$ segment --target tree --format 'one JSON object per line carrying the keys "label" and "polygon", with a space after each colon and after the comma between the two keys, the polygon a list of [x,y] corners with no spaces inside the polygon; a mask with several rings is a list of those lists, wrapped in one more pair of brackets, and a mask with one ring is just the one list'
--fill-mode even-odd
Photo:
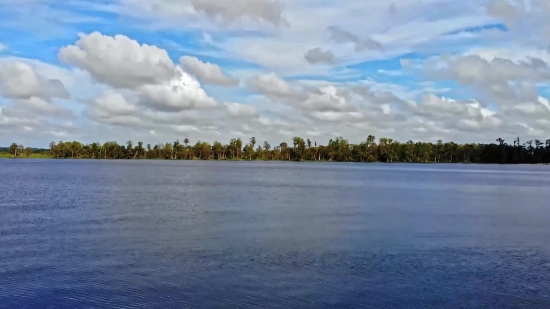
{"label": "tree", "polygon": [[281,154],[284,160],[288,154],[288,160],[290,160],[290,155],[288,153],[288,146],[286,142],[284,142],[280,144],[280,148]]}
{"label": "tree", "polygon": [[186,138],[185,137],[184,142],[186,149],[186,159],[189,159],[189,146],[188,146],[190,141],[188,140],[190,139]]}
{"label": "tree", "polygon": [[[264,152],[265,154],[269,154],[269,152],[271,149],[271,145],[266,141],[265,140],[263,146]],[[266,159],[268,158],[263,158]]]}
{"label": "tree", "polygon": [[[273,148],[267,140],[262,145],[256,145],[256,139],[252,137],[243,150],[241,139],[233,139],[226,145],[216,141],[212,145],[199,141],[192,147],[179,145],[179,141],[157,144],[153,147],[149,143],[145,150],[141,141],[135,147],[130,140],[121,146],[115,141],[101,143],[83,144],[77,141],[50,142],[48,153],[54,158],[127,159],[145,158],[150,159],[190,159],[197,158],[203,160],[220,160],[245,158],[249,160],[259,159],[264,160],[319,160],[365,162],[430,162],[453,163],[465,162],[470,163],[550,163],[550,139],[529,141],[521,145],[519,138],[513,140],[513,145],[508,145],[503,138],[495,138],[496,143],[482,144],[469,143],[461,144],[439,140],[435,143],[409,141],[402,143],[389,138],[380,138],[377,145],[375,136],[369,135],[363,143],[352,144],[342,137],[338,137],[329,140],[327,145],[318,145],[316,141],[313,148],[310,140],[296,136],[292,140],[293,146],[289,147],[286,141]],[[8,149],[9,154],[14,158],[31,155],[34,149],[13,143]]]}
{"label": "tree", "polygon": [[177,155],[180,145],[180,144],[179,140],[175,140],[177,141],[174,141],[172,150],[171,155],[171,159],[176,159],[177,161]]}
{"label": "tree", "polygon": [[215,159],[219,160],[223,158],[223,149],[224,149],[221,143],[217,141],[212,145],[212,150],[214,154],[215,158]]}
{"label": "tree", "polygon": [[254,137],[250,138],[250,142],[249,146],[250,146],[248,150],[248,157],[250,161],[252,158],[252,156],[254,152],[254,147],[256,143],[256,139],[257,138]]}
{"label": "tree", "polygon": [[12,143],[9,148],[9,152],[12,157],[12,158],[16,158],[18,155],[19,148],[18,144],[14,143]]}

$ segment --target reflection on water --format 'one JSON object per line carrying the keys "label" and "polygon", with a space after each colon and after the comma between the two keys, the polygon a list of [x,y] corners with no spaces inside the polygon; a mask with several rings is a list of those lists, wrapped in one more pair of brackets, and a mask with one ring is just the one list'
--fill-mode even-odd
{"label": "reflection on water", "polygon": [[550,308],[550,190],[550,168],[546,166],[413,165],[265,162],[77,161],[0,160],[0,308],[187,308],[245,307],[370,308]]}

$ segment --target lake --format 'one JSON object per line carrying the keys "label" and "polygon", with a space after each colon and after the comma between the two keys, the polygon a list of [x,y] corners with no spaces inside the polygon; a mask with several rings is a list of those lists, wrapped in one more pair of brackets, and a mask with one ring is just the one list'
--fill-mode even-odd
{"label": "lake", "polygon": [[23,160],[0,160],[0,308],[454,308],[550,308],[550,166],[532,166],[256,162]]}

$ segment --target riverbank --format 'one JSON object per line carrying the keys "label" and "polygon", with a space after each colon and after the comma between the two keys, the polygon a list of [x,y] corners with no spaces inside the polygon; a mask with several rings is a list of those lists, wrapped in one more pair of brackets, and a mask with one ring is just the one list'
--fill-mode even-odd
{"label": "riverbank", "polygon": [[9,159],[13,160],[30,159],[66,160],[99,160],[122,161],[214,161],[237,162],[291,162],[314,163],[376,163],[399,164],[408,163],[428,165],[429,164],[436,164],[476,165],[480,164],[503,165],[550,165],[550,163],[502,163],[480,162],[436,162],[432,161],[424,162],[384,162],[376,161],[372,162],[350,161],[324,160],[280,160],[252,159],[253,160],[239,158],[223,159],[206,159],[206,160],[197,158],[189,159],[173,159],[151,158],[121,159],[103,159],[81,158],[55,158],[48,154],[33,154],[28,157],[27,156],[14,158],[8,153],[0,153],[0,159]]}

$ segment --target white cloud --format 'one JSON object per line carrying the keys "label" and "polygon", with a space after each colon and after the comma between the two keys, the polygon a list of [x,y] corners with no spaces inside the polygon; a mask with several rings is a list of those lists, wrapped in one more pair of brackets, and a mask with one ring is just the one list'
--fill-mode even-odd
{"label": "white cloud", "polygon": [[[79,29],[78,22],[68,23],[71,16],[83,21],[85,17],[108,21],[116,37],[94,32],[81,35],[77,42],[61,48],[57,55],[64,68],[31,59],[0,57],[0,126],[8,135],[49,139],[56,134],[68,139],[109,140],[148,137],[155,132],[151,140],[179,138],[184,134],[203,140],[254,136],[276,142],[295,135],[312,135],[322,141],[340,133],[355,143],[370,134],[398,139],[449,140],[474,142],[493,141],[496,134],[542,136],[550,132],[548,121],[550,105],[547,100],[550,56],[548,52],[548,1],[536,0],[525,2],[473,1],[425,0],[420,7],[417,0],[401,0],[393,2],[343,0],[336,2],[309,0],[292,1],[248,0],[225,1],[203,0],[120,0],[103,2],[85,1],[68,1],[67,6],[81,9],[77,15],[56,13],[50,16],[63,18],[64,29],[73,36]],[[126,35],[139,30],[147,42],[177,41],[179,46],[147,45]],[[507,30],[470,30],[499,21],[506,22]],[[9,1],[12,11],[25,9],[31,1]],[[26,57],[51,53],[47,48],[36,48],[41,53],[33,53],[30,48],[22,51]],[[32,7],[53,8],[51,1],[32,1]],[[28,39],[8,42],[11,46],[23,46],[35,38],[30,34]],[[414,55],[435,54],[428,62]],[[60,125],[70,116],[73,126]],[[444,92],[457,100],[438,96]],[[8,2],[0,1],[0,8],[6,8]],[[52,10],[41,10],[42,14],[52,14]],[[396,70],[400,58],[402,67]],[[123,18],[111,19],[113,14]],[[122,131],[118,126],[131,128]]]}
{"label": "white cloud", "polygon": [[87,71],[97,81],[118,88],[135,88],[147,84],[158,84],[174,78],[175,66],[166,51],[157,47],[139,43],[123,35],[117,35],[113,37],[107,36],[95,31],[88,35],[80,33],[80,38],[75,45],[71,45],[61,48],[59,52],[59,57],[61,61]]}
{"label": "white cloud", "polygon": [[180,62],[184,69],[195,76],[203,82],[223,86],[236,86],[239,84],[239,80],[236,78],[224,75],[218,65],[206,62],[203,62],[195,57],[185,56],[180,58]]}
{"label": "white cloud", "polygon": [[511,81],[523,80],[534,81],[547,80],[550,76],[550,69],[545,61],[540,59],[532,58],[528,61],[519,61],[515,62],[509,59],[495,58],[491,60],[484,59],[479,56],[469,55],[468,56],[458,57],[447,60],[442,59],[437,63],[433,64],[428,62],[428,66],[425,69],[429,71],[440,73],[442,77],[451,78],[465,84],[474,84],[478,83],[487,84],[496,84]]}
{"label": "white cloud", "polygon": [[97,113],[104,114],[106,117],[116,115],[125,115],[132,114],[136,112],[136,105],[129,103],[123,95],[114,91],[110,90],[103,92],[96,98],[91,102],[91,105]]}
{"label": "white cloud", "polygon": [[312,118],[320,121],[333,122],[351,122],[358,121],[363,119],[363,114],[359,112],[347,112],[325,111],[316,111],[306,114]]}
{"label": "white cloud", "polygon": [[228,115],[238,118],[257,118],[258,116],[258,112],[255,107],[252,106],[247,104],[233,103],[224,103],[225,108],[226,107]]}
{"label": "white cloud", "polygon": [[199,82],[190,75],[178,68],[177,69],[178,76],[171,80],[160,84],[150,84],[141,86],[138,90],[140,97],[139,103],[158,110],[165,111],[176,111],[205,108],[213,108],[218,104],[213,98],[209,97],[201,87]]}
{"label": "white cloud", "polygon": [[316,111],[321,112],[349,112],[354,111],[357,109],[352,105],[343,97],[338,93],[338,89],[333,86],[327,86],[319,89],[319,93],[310,93],[308,98],[301,103],[301,108],[304,110]]}
{"label": "white cloud", "polygon": [[1,52],[5,51],[9,49],[9,46],[6,44],[0,42],[0,52]]}
{"label": "white cloud", "polygon": [[221,25],[262,22],[277,26],[285,22],[282,11],[282,6],[280,2],[275,0],[235,0],[231,1],[203,0],[152,0],[148,1],[134,0],[121,0],[123,7],[130,9],[137,10],[138,14],[144,14],[150,17],[161,19],[169,19],[173,20],[184,19],[196,20],[205,17]]}
{"label": "white cloud", "polygon": [[39,79],[31,66],[21,62],[11,62],[5,63],[6,62],[0,64],[0,86],[4,97],[26,99],[36,96],[37,97],[43,97],[46,93],[43,84]]}
{"label": "white cloud", "polygon": [[52,116],[59,118],[72,118],[73,116],[72,112],[66,109],[59,106],[53,104],[41,98],[37,97],[32,97],[28,99],[17,100],[16,105],[18,108],[23,109],[27,112],[31,110],[41,116],[47,115]]}
{"label": "white cloud", "polygon": [[45,117],[62,118],[73,118],[73,112],[51,102],[53,98],[69,99],[70,95],[61,81],[57,79],[51,79],[37,74],[35,68],[24,62],[10,58],[0,60],[0,94],[11,101],[11,106],[5,108],[5,112],[11,114],[10,122],[17,122],[23,119],[25,123],[32,118],[36,119]]}
{"label": "white cloud", "polygon": [[249,88],[255,91],[265,94],[277,97],[297,97],[304,96],[300,92],[292,87],[284,80],[272,72],[273,73],[259,75],[249,79],[247,84]]}

